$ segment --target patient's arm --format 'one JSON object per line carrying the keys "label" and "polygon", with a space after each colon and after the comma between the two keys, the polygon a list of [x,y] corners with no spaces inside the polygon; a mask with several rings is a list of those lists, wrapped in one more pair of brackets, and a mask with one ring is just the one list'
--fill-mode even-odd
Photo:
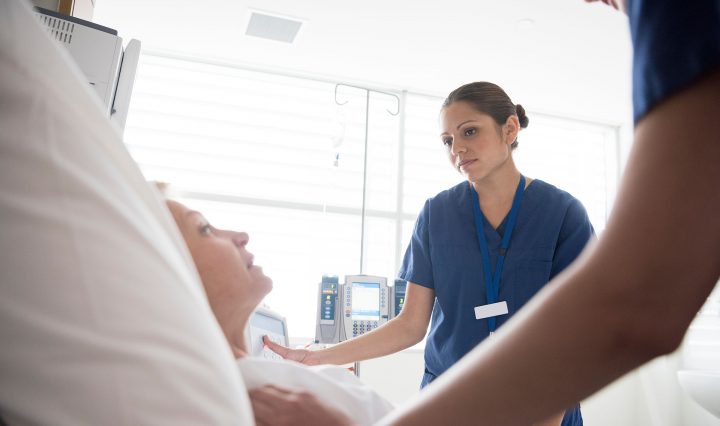
{"label": "patient's arm", "polygon": [[288,425],[335,425],[340,426],[353,424],[352,420],[347,417],[340,411],[320,401],[312,393],[305,391],[293,391],[271,385],[268,385],[249,391],[250,398],[257,426],[275,425],[279,426]]}
{"label": "patient's arm", "polygon": [[637,125],[634,146],[608,226],[596,245],[586,250],[578,261],[547,286],[522,310],[500,329],[490,344],[482,344],[439,378],[411,404],[398,412],[386,423],[415,425],[454,424],[471,422],[493,425],[528,424],[576,403],[627,372],[656,356],[670,352],[679,345],[688,326],[716,283],[720,274],[720,125],[720,69],[655,106]]}
{"label": "patient's arm", "polygon": [[394,353],[409,347],[421,341],[426,334],[435,298],[434,290],[408,282],[407,286],[406,299],[401,312],[398,316],[377,329],[363,335],[322,350],[314,351],[288,349],[265,338],[264,343],[272,350],[284,358],[309,365],[326,364],[344,364],[378,357]]}

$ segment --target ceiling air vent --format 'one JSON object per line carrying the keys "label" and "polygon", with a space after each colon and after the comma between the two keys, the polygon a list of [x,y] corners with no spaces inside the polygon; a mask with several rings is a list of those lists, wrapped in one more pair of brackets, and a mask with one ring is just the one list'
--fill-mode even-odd
{"label": "ceiling air vent", "polygon": [[302,25],[301,21],[286,18],[253,11],[247,25],[246,35],[284,42],[288,43],[292,43],[297,35]]}

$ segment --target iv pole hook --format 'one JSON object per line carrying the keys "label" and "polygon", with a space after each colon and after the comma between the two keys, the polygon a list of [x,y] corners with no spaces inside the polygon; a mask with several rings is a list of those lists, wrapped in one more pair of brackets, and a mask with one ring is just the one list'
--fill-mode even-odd
{"label": "iv pole hook", "polygon": [[358,89],[364,91],[366,96],[365,122],[364,145],[363,170],[363,188],[362,197],[361,220],[360,258],[360,274],[362,274],[364,269],[365,231],[366,202],[367,194],[367,166],[368,144],[369,113],[370,97],[370,93],[377,93],[391,97],[396,100],[396,109],[394,112],[388,109],[385,110],[392,116],[397,116],[400,111],[400,98],[395,94],[368,88],[340,83],[335,85],[334,95],[334,100],[336,104],[341,106],[347,104],[349,100],[342,102],[339,100],[338,89],[341,86]]}

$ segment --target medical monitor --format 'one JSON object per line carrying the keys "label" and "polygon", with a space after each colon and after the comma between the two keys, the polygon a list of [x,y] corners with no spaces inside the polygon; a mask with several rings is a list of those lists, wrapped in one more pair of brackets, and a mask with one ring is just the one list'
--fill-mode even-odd
{"label": "medical monitor", "polygon": [[339,341],[350,339],[371,331],[385,323],[389,318],[389,306],[390,302],[388,292],[387,280],[383,277],[367,275],[346,276],[343,286],[341,303],[343,324]]}
{"label": "medical monitor", "polygon": [[141,44],[138,40],[130,40],[123,49],[123,39],[117,35],[117,31],[94,23],[41,8],[35,8],[35,16],[56,44],[65,48],[84,75],[89,85],[97,94],[102,103],[106,115],[117,125],[119,130],[124,130],[140,54]]}
{"label": "medical monitor", "polygon": [[260,307],[251,316],[248,325],[248,332],[249,348],[252,356],[281,359],[278,355],[265,347],[262,337],[266,334],[271,341],[285,346],[289,346],[289,337],[285,318],[277,313],[265,308]]}

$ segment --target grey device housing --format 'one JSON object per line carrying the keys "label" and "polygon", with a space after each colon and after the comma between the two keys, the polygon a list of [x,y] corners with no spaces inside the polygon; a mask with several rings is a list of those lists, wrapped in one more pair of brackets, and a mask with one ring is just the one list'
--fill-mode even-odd
{"label": "grey device housing", "polygon": [[402,279],[396,278],[393,285],[392,290],[393,297],[390,299],[392,300],[391,319],[399,315],[404,305],[406,292],[407,288],[407,281]]}
{"label": "grey device housing", "polygon": [[318,285],[317,300],[316,323],[315,343],[331,344],[340,342],[340,330],[342,322],[340,315],[339,303],[340,285],[337,276],[330,276],[326,275]]}
{"label": "grey device housing", "polygon": [[[390,318],[390,296],[386,278],[377,276],[365,275],[346,275],[340,294],[340,317],[343,323],[340,329],[340,341],[351,339],[371,331],[387,322]],[[379,315],[377,320],[365,320],[355,319],[352,317],[353,305],[353,300],[352,292],[354,283],[371,284],[377,284],[379,291],[378,299]]]}
{"label": "grey device housing", "polygon": [[92,90],[97,94],[104,112],[117,127],[122,135],[125,126],[142,44],[137,39],[130,40],[125,48],[123,48],[123,39],[117,35],[117,31],[85,20],[36,7],[34,12],[39,22],[57,44],[63,46],[75,64],[83,74]]}
{"label": "grey device housing", "polygon": [[[385,303],[380,303],[380,317],[377,322],[377,326],[381,325],[395,317],[403,307],[396,302],[399,298],[395,293],[402,294],[403,300],[407,283],[403,280],[396,279],[394,287],[388,287],[386,278],[382,277],[366,275],[351,275],[345,277],[345,283],[339,284],[336,276],[323,276],[322,282],[318,284],[316,319],[315,343],[324,344],[335,344],[358,336],[377,327],[366,328],[353,334],[352,303],[352,281],[366,280],[379,284],[380,298]],[[336,284],[334,288],[330,288],[332,284]]]}

